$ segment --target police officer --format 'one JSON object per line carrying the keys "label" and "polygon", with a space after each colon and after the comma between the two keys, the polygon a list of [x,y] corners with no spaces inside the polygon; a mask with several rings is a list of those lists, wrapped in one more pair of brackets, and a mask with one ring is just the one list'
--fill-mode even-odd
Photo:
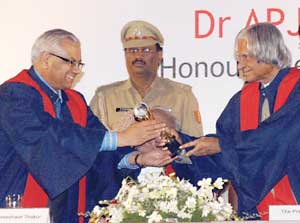
{"label": "police officer", "polygon": [[198,103],[192,91],[191,86],[166,79],[157,76],[157,71],[163,57],[163,48],[164,40],[162,35],[158,29],[150,23],[143,21],[131,21],[124,26],[121,32],[121,38],[124,50],[129,79],[112,83],[108,85],[98,87],[94,96],[91,101],[90,106],[92,110],[106,127],[111,130],[118,130],[123,123],[127,112],[140,102],[143,101],[151,108],[159,107],[170,111],[176,118],[179,131],[197,137],[201,136],[203,133]]}

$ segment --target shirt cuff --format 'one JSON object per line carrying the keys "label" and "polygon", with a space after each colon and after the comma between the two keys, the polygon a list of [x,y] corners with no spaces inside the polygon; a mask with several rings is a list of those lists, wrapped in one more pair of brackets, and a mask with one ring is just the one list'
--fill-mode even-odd
{"label": "shirt cuff", "polygon": [[104,136],[103,139],[101,146],[99,151],[113,151],[117,149],[117,132],[111,132],[107,131]]}
{"label": "shirt cuff", "polygon": [[119,163],[118,165],[118,169],[124,169],[122,168],[133,169],[138,169],[139,167],[139,166],[134,164],[130,164],[128,160],[129,160],[129,158],[132,154],[136,154],[136,152],[132,152],[127,154],[126,154]]}

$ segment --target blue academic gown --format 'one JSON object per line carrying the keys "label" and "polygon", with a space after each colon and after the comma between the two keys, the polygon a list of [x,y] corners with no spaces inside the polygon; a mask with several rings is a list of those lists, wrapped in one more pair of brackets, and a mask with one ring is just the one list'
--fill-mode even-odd
{"label": "blue academic gown", "polygon": [[[49,114],[44,111],[42,98],[38,91],[31,87],[22,83],[5,83],[0,86],[0,198],[0,207],[5,207],[5,195],[14,193],[23,194],[29,171],[44,190],[49,195],[51,211],[54,215],[54,222],[77,222],[78,181],[82,176],[86,175],[91,168],[106,168],[96,161],[103,153],[99,151],[106,129],[93,114],[89,108],[88,109],[86,128],[83,128],[73,122],[70,112],[66,105],[67,95],[62,91],[63,102],[62,107],[62,120],[55,119]],[[30,75],[54,103],[57,96],[43,83],[39,79],[32,68],[29,71]],[[122,159],[123,154],[117,152],[113,152],[109,155],[104,155],[114,161],[110,167],[116,169],[117,163]],[[91,209],[94,203],[89,202],[90,197],[94,195],[87,192],[87,210]],[[94,176],[88,175],[87,181],[91,182],[91,177],[102,178],[101,172],[99,176]],[[112,169],[105,169],[108,176]],[[93,186],[87,183],[87,191]]]}
{"label": "blue academic gown", "polygon": [[[255,216],[257,213],[256,207],[259,203],[284,175],[288,175],[293,191],[299,203],[300,176],[300,166],[299,162],[300,150],[300,102],[299,81],[288,98],[287,102],[276,112],[272,113],[274,106],[277,90],[281,81],[288,73],[290,69],[282,69],[279,73],[267,88],[266,91],[270,105],[271,116],[263,122],[260,123],[258,129],[240,132],[240,91],[233,96],[219,118],[216,125],[217,133],[215,136],[218,137],[222,152],[212,156],[194,157],[193,160],[194,164],[189,167],[180,167],[179,164],[175,166],[183,178],[191,178],[191,182],[195,183],[204,176],[221,177],[230,179],[234,185],[239,197],[238,201],[239,215],[244,216]],[[196,138],[183,135],[184,143]],[[263,105],[261,100],[260,105]],[[210,173],[210,167],[212,172]]]}
{"label": "blue academic gown", "polygon": [[[300,175],[298,161],[300,148],[299,144],[300,134],[299,128],[300,120],[300,103],[299,80],[288,98],[286,103],[276,112],[272,113],[279,84],[288,73],[290,69],[286,68],[281,70],[279,73],[266,89],[266,93],[269,101],[271,114],[269,118],[259,124],[258,129],[240,132],[240,91],[229,102],[217,123],[217,132],[222,150],[223,164],[225,169],[232,175],[234,186],[238,194],[239,200],[238,206],[240,215],[251,215],[257,213],[256,207],[259,203],[284,175],[288,175],[295,197],[299,203]],[[262,106],[262,98],[260,104]]]}
{"label": "blue academic gown", "polygon": [[[122,180],[129,176],[134,179],[136,179],[140,172],[140,168],[136,169],[124,169],[120,170],[116,167],[120,161],[119,157],[133,151],[134,149],[126,147],[128,148],[123,148],[117,151],[111,152],[102,152],[102,155],[97,157],[95,164],[92,167],[87,174],[87,185],[89,197],[88,204],[89,208],[97,205],[99,200],[110,200],[114,199],[122,185]],[[101,164],[102,168],[97,167]],[[94,177],[98,175],[100,177]],[[116,155],[111,155],[113,153]]]}

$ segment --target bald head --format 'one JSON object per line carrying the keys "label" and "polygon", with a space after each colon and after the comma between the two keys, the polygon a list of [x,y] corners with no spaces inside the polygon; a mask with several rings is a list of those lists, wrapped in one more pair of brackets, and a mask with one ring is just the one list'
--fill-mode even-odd
{"label": "bald head", "polygon": [[163,110],[164,109],[157,108],[153,108],[155,109],[151,109],[151,112],[155,120],[161,121],[161,122],[165,123],[168,128],[177,129],[177,124],[176,119],[172,114],[171,112]]}

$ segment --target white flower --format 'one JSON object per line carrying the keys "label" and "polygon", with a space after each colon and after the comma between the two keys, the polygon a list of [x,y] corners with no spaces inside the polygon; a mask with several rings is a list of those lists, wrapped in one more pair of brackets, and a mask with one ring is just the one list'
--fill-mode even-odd
{"label": "white flower", "polygon": [[202,211],[202,217],[207,217],[208,215],[211,211],[211,209],[209,205],[204,205]]}
{"label": "white flower", "polygon": [[154,167],[146,167],[141,170],[141,172],[138,177],[138,182],[145,184],[152,183],[152,179],[157,178],[163,173],[163,169],[162,168]]}
{"label": "white flower", "polygon": [[156,211],[154,211],[151,215],[147,217],[148,219],[148,223],[152,223],[159,222],[163,220],[162,216]]}
{"label": "white flower", "polygon": [[182,210],[181,209],[178,213],[178,217],[184,219],[191,219],[192,218],[192,214],[191,213],[187,213]]}
{"label": "white flower", "polygon": [[154,190],[150,192],[149,193],[148,197],[151,199],[156,199],[160,198],[161,192],[156,190]]}
{"label": "white flower", "polygon": [[186,201],[186,207],[190,209],[194,209],[197,203],[195,198],[193,197],[188,197]]}
{"label": "white flower", "polygon": [[114,223],[119,223],[123,221],[123,212],[122,208],[118,207],[114,207],[110,209],[109,208],[109,212],[111,216],[109,220],[109,222]]}
{"label": "white flower", "polygon": [[213,184],[214,187],[218,189],[223,189],[224,182],[222,178],[218,177],[214,183]]}
{"label": "white flower", "polygon": [[146,210],[138,210],[138,215],[142,217],[145,217],[146,215]]}
{"label": "white flower", "polygon": [[222,212],[223,219],[229,219],[231,216],[233,212],[233,210],[231,204],[227,203],[225,203],[222,208],[221,214]]}
{"label": "white flower", "polygon": [[213,188],[214,187],[210,186],[206,188],[205,187],[201,187],[198,191],[198,193],[197,193],[200,199],[203,199],[204,202],[206,202],[206,200],[212,200],[214,196],[213,193]]}
{"label": "white flower", "polygon": [[[172,179],[166,176],[154,173],[146,173],[142,183],[138,183],[132,180],[128,179],[122,182],[122,186],[116,198],[116,202],[111,203],[108,207],[102,208],[96,206],[91,214],[98,216],[110,214],[107,217],[108,221],[112,223],[118,223],[129,219],[134,219],[137,215],[143,218],[143,220],[153,223],[154,222],[166,221],[167,219],[178,218],[185,219],[190,222],[192,218],[196,217],[198,221],[217,220],[221,221],[230,219],[232,212],[232,208],[230,204],[226,203],[222,197],[214,200],[213,193],[213,188],[223,188],[223,180],[219,177],[212,185],[212,178],[203,179],[197,183],[201,187],[198,189],[186,180]],[[199,220],[197,215],[193,215],[197,212],[202,212],[202,216]]]}
{"label": "white flower", "polygon": [[168,201],[162,201],[158,202],[158,204],[159,210],[165,213],[176,213],[178,211],[177,204],[177,200],[172,200]]}
{"label": "white flower", "polygon": [[212,179],[210,178],[204,178],[200,181],[198,181],[197,185],[198,183],[198,187],[199,186],[202,188],[207,188],[211,187],[211,185]]}
{"label": "white flower", "polygon": [[172,199],[175,199],[176,198],[178,189],[175,187],[172,188],[166,191],[166,196]]}
{"label": "white flower", "polygon": [[144,194],[148,194],[149,192],[149,191],[148,187],[143,187],[142,190],[143,195]]}
{"label": "white flower", "polygon": [[180,190],[192,193],[192,196],[196,196],[197,192],[197,188],[187,181],[185,180],[181,180],[180,182],[179,180],[178,188],[179,186]]}
{"label": "white flower", "polygon": [[211,208],[212,212],[215,216],[217,214],[221,211],[222,207],[222,204],[218,203],[220,202],[214,201],[210,203]]}
{"label": "white flower", "polygon": [[93,211],[92,211],[95,215],[99,216],[101,212],[100,206],[96,205],[93,209]]}

